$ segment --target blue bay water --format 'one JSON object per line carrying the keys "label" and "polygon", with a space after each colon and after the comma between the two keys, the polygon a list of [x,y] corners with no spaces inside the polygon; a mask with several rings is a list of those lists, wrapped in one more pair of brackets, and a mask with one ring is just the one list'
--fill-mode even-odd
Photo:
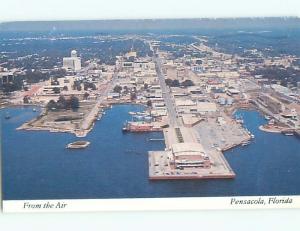
{"label": "blue bay water", "polygon": [[[238,111],[243,117],[247,127],[255,136],[254,142],[245,147],[239,147],[225,153],[225,157],[237,175],[235,179],[211,180],[148,181],[148,150],[164,150],[164,142],[149,142],[148,138],[163,138],[162,132],[140,134],[122,133],[121,129],[124,122],[130,119],[129,111],[141,111],[143,107],[136,105],[119,105],[107,110],[101,120],[96,122],[94,129],[83,139],[91,142],[90,146],[83,150],[70,150],[65,148],[66,144],[80,139],[71,134],[63,133],[52,133],[45,131],[19,131],[15,130],[18,126],[36,116],[38,112],[33,112],[31,107],[8,108],[1,111],[2,124],[3,176],[3,183],[4,199],[46,199],[121,198],[168,197],[226,196],[241,195],[289,195],[300,194],[300,140],[295,137],[289,137],[279,134],[264,133],[257,127],[267,121],[256,111]],[[3,118],[8,111],[12,118],[8,120]]]}

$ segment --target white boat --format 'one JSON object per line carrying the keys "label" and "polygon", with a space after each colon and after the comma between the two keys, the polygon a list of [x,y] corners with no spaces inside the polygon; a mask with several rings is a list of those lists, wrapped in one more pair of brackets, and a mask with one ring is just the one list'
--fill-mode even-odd
{"label": "white boat", "polygon": [[244,123],[243,119],[237,119],[236,122],[242,124]]}
{"label": "white boat", "polygon": [[82,149],[87,147],[88,145],[89,147],[90,142],[88,141],[74,141],[76,142],[69,143],[66,147],[66,148],[71,149]]}
{"label": "white boat", "polygon": [[245,141],[241,143],[242,146],[246,146],[250,144],[250,141]]}
{"label": "white boat", "polygon": [[266,115],[263,117],[267,120],[270,120],[272,118],[270,116]]}

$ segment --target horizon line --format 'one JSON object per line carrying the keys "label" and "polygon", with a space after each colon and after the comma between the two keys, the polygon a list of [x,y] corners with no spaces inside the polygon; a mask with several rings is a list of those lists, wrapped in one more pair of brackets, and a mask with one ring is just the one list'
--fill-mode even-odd
{"label": "horizon line", "polygon": [[24,19],[16,20],[5,20],[1,21],[0,19],[0,24],[3,23],[27,22],[58,22],[65,21],[63,22],[82,21],[124,21],[145,20],[154,20],[152,21],[159,20],[178,20],[205,19],[213,20],[226,19],[261,19],[280,18],[285,19],[289,18],[300,19],[300,16],[294,15],[284,15],[278,16],[280,15],[276,16],[241,16],[229,17],[225,16],[215,17],[172,17],[146,18],[105,18],[75,19],[32,19],[22,20]]}

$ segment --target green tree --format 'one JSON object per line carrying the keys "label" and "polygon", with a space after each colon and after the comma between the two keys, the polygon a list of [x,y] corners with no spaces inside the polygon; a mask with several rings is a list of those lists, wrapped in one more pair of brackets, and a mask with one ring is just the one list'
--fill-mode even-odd
{"label": "green tree", "polygon": [[113,90],[115,93],[119,93],[120,94],[122,90],[122,87],[118,85],[116,85]]}
{"label": "green tree", "polygon": [[87,92],[85,92],[83,97],[84,97],[85,100],[87,100],[89,96],[89,93]]}
{"label": "green tree", "polygon": [[165,79],[165,82],[167,86],[172,86],[173,80],[171,79]]}
{"label": "green tree", "polygon": [[79,107],[79,99],[75,96],[71,96],[70,101],[70,106],[72,110],[77,110]]}
{"label": "green tree", "polygon": [[152,107],[152,101],[150,100],[147,101],[147,106],[150,107]]}
{"label": "green tree", "polygon": [[55,87],[54,86],[53,91],[55,94],[59,94],[61,92],[59,87]]}
{"label": "green tree", "polygon": [[171,86],[174,87],[179,87],[180,85],[179,81],[176,79],[174,80],[173,81]]}
{"label": "green tree", "polygon": [[185,87],[194,86],[194,85],[193,81],[190,80],[186,80],[182,82],[181,85]]}
{"label": "green tree", "polygon": [[125,94],[127,94],[129,91],[128,87],[126,86],[124,86],[123,89]]}
{"label": "green tree", "polygon": [[132,92],[130,95],[130,99],[132,100],[136,100],[137,98],[137,96],[135,92]]}
{"label": "green tree", "polygon": [[67,101],[64,96],[61,95],[58,100],[57,103],[57,107],[60,109],[66,109],[67,107]]}
{"label": "green tree", "polygon": [[47,110],[53,110],[57,109],[57,104],[54,100],[50,100],[47,105],[46,108],[47,106]]}
{"label": "green tree", "polygon": [[95,84],[93,82],[91,85],[91,89],[93,90],[97,90],[97,88]]}
{"label": "green tree", "polygon": [[29,96],[24,96],[23,98],[23,102],[24,104],[28,104],[29,102]]}

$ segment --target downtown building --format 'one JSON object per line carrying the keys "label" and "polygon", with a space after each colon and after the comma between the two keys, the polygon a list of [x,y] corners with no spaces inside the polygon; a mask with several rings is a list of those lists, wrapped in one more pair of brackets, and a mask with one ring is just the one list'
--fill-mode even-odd
{"label": "downtown building", "polygon": [[67,70],[67,71],[71,71],[75,72],[81,70],[81,58],[77,56],[77,51],[75,50],[74,49],[71,53],[71,57],[67,57],[63,58],[63,68]]}

